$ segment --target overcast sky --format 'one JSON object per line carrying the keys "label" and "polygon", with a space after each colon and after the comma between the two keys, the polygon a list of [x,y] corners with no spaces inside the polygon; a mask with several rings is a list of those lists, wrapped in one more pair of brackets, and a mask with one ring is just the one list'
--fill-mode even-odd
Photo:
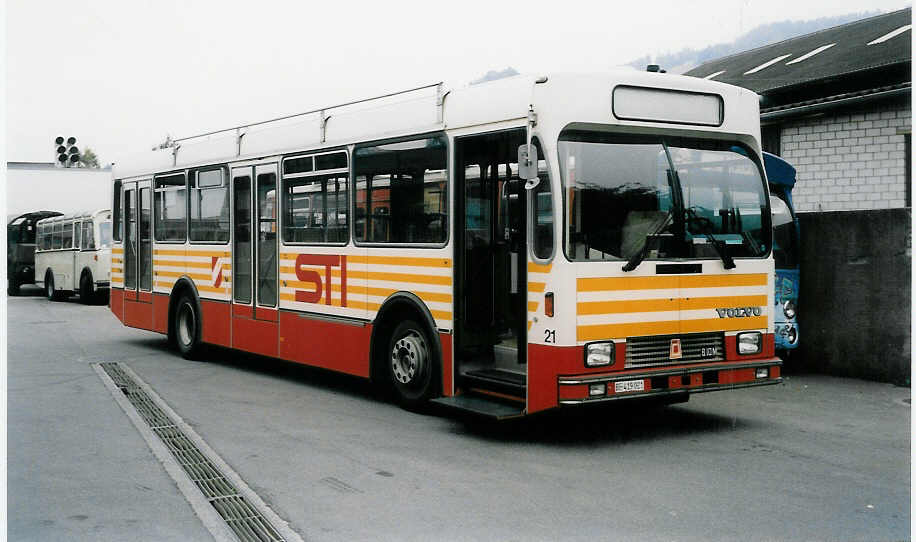
{"label": "overcast sky", "polygon": [[55,135],[76,136],[80,147],[91,146],[105,164],[151,147],[169,135],[179,137],[433,82],[466,83],[489,70],[511,66],[523,73],[606,70],[642,56],[729,42],[757,25],[784,20],[803,20],[871,10],[895,11],[911,3],[897,0],[702,0],[698,1],[642,0],[627,3],[565,0],[511,2],[466,0],[429,2],[289,1],[92,0],[84,2],[49,0],[7,0],[6,159],[13,161],[53,161],[52,142]]}

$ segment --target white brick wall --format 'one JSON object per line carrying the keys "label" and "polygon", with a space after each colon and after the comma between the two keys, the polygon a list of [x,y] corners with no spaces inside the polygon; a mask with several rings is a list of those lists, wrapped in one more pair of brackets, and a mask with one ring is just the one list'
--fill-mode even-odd
{"label": "white brick wall", "polygon": [[911,131],[911,108],[906,105],[874,106],[863,112],[833,114],[783,123],[780,138],[781,156],[797,168],[797,184],[792,194],[797,211],[889,208],[903,207],[905,203],[905,142],[903,133]]}

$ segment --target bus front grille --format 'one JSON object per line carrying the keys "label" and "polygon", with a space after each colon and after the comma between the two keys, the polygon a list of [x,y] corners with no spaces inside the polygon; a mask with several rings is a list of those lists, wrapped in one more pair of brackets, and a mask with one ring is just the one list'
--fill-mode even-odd
{"label": "bus front grille", "polygon": [[[679,335],[665,335],[638,337],[629,337],[626,343],[625,369],[651,367],[689,363],[721,361],[725,360],[724,334],[719,332]],[[669,359],[672,339],[680,339],[681,344],[682,356],[676,359]]]}

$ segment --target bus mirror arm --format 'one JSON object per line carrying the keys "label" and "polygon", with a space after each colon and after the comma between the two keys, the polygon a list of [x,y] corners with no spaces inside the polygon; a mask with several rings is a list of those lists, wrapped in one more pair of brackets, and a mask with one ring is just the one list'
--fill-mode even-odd
{"label": "bus mirror arm", "polygon": [[539,184],[540,180],[538,176],[537,165],[538,160],[536,147],[530,143],[519,146],[518,151],[518,174],[519,178],[526,180],[525,189],[530,190],[534,188]]}

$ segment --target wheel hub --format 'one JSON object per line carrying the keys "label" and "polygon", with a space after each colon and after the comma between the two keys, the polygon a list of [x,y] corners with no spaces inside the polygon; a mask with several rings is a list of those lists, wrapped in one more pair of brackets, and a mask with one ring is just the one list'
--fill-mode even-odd
{"label": "wheel hub", "polygon": [[427,363],[427,350],[424,340],[417,333],[411,333],[397,340],[392,350],[391,357],[392,372],[396,380],[402,384],[409,384],[417,379],[425,370]]}
{"label": "wheel hub", "polygon": [[181,307],[179,318],[179,326],[178,324],[179,340],[185,345],[190,345],[192,341],[194,321],[193,320],[193,312],[187,305]]}

